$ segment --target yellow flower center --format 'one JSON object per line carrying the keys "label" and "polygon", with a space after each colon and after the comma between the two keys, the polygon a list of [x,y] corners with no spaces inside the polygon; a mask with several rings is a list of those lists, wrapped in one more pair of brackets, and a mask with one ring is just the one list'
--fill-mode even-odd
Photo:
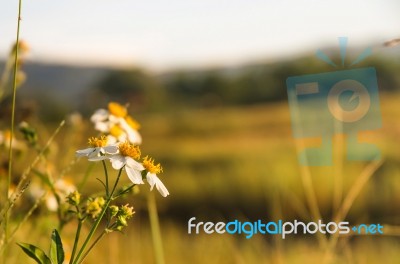
{"label": "yellow flower center", "polygon": [[163,170],[160,164],[155,165],[154,163],[154,159],[150,158],[147,155],[143,160],[143,165],[147,171],[154,174],[158,174],[162,172],[163,172]]}
{"label": "yellow flower center", "polygon": [[126,107],[123,106],[115,102],[110,102],[108,105],[108,109],[111,114],[118,117],[125,117],[127,115],[127,111]]}
{"label": "yellow flower center", "polygon": [[103,135],[99,138],[93,137],[89,138],[88,142],[91,147],[103,147],[107,145],[107,137]]}
{"label": "yellow flower center", "polygon": [[134,119],[130,116],[129,115],[125,117],[125,120],[130,127],[135,130],[139,130],[140,128],[140,124]]}
{"label": "yellow flower center", "polygon": [[116,125],[115,124],[112,128],[111,126],[110,133],[111,135],[115,137],[119,137],[120,135],[124,133],[124,132],[121,127],[120,127]]}
{"label": "yellow flower center", "polygon": [[121,154],[122,155],[128,157],[134,158],[135,159],[139,159],[141,154],[141,152],[139,146],[136,146],[128,142],[123,142],[125,143],[120,143],[118,147]]}

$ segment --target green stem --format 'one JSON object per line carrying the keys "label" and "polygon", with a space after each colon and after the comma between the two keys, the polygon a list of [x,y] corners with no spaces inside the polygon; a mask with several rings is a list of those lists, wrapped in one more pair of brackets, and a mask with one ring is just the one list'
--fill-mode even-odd
{"label": "green stem", "polygon": [[[105,174],[105,183],[106,199],[110,198],[109,197],[109,180],[108,173],[105,161],[106,160],[102,160],[103,167]],[[106,219],[107,225],[108,225],[111,218],[110,211],[107,211]],[[83,259],[85,257],[84,255]],[[89,249],[90,251],[90,248]]]}
{"label": "green stem", "polygon": [[[15,112],[16,97],[17,81],[18,62],[19,44],[20,28],[22,8],[22,0],[19,0],[18,9],[18,17],[16,37],[15,52],[14,69],[13,92],[12,102],[11,123],[11,134],[9,142],[9,153],[8,173],[6,189],[5,194],[6,192],[6,199],[9,199],[10,193],[10,189],[12,173],[12,144],[14,132]],[[5,218],[4,233],[5,231],[5,244],[9,243],[8,242],[8,220],[9,216],[8,211]]]}
{"label": "green stem", "polygon": [[106,195],[107,199],[109,196],[109,180],[108,173],[105,161],[103,159],[102,162],[105,173],[105,177]]}
{"label": "green stem", "polygon": [[[83,222],[79,216],[78,218],[78,225],[75,237],[74,244],[72,252],[71,257],[69,264],[72,264],[74,259],[78,244],[81,231],[82,224]],[[77,210],[79,211],[78,207]]]}
{"label": "green stem", "polygon": [[147,206],[148,206],[148,210],[149,214],[151,231],[156,260],[156,264],[163,264],[165,263],[164,258],[163,248],[159,222],[155,197],[153,192],[150,192],[149,194]]}
{"label": "green stem", "polygon": [[133,184],[131,185],[125,189],[124,189],[117,193],[114,197],[115,198],[113,199],[118,198],[123,195],[131,191],[136,185],[137,184]]}
{"label": "green stem", "polygon": [[[108,198],[107,199],[105,204],[99,216],[96,220],[89,233],[84,243],[79,251],[77,256],[73,264],[81,263],[82,261],[81,257],[84,251],[94,234],[98,227],[108,208],[110,203],[113,198],[113,195],[120,178],[123,169],[122,167],[119,171],[118,175],[112,190]],[[90,250],[89,250],[84,254],[86,255]]]}

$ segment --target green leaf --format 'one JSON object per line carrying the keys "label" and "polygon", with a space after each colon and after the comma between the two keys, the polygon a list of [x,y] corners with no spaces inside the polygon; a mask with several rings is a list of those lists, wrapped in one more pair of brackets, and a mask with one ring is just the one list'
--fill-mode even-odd
{"label": "green leaf", "polygon": [[50,259],[49,258],[44,252],[44,251],[37,247],[33,245],[25,243],[17,243],[27,255],[33,259],[39,264],[52,264]]}
{"label": "green leaf", "polygon": [[62,264],[64,260],[64,252],[62,242],[60,237],[59,234],[56,229],[54,229],[51,236],[50,256],[52,263],[57,264]]}

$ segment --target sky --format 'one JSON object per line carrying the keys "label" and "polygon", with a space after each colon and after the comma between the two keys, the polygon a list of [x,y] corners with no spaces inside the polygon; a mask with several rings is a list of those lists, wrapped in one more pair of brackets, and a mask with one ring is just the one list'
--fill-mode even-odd
{"label": "sky", "polygon": [[[139,66],[159,71],[175,68],[238,65],[255,61],[274,60],[329,46],[336,46],[338,37],[345,36],[349,38],[349,46],[367,46],[400,37],[400,1],[396,0],[253,0],[141,0],[23,0],[22,13],[21,38],[28,42],[31,48],[30,60],[85,65],[126,66]],[[18,0],[0,0],[0,56],[4,58],[15,38],[16,21]]]}

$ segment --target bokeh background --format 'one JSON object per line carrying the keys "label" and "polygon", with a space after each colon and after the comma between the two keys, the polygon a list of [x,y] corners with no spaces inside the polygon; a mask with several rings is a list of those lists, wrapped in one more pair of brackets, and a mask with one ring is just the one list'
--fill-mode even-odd
{"label": "bokeh background", "polygon": [[[333,263],[398,263],[400,243],[400,120],[400,45],[383,45],[388,41],[400,37],[400,3],[394,0],[344,1],[242,1],[127,1],[24,1],[21,37],[30,45],[30,52],[22,68],[27,78],[17,94],[17,121],[27,121],[39,131],[39,142],[44,143],[61,120],[66,119],[67,124],[57,137],[48,154],[48,169],[56,177],[67,168],[66,178],[79,184],[89,164],[83,160],[74,162],[74,151],[86,146],[88,137],[96,134],[89,119],[94,110],[105,107],[110,100],[129,105],[129,112],[140,122],[144,153],[149,153],[164,165],[164,173],[160,176],[172,195],[166,199],[156,194],[166,263],[321,263],[327,251],[333,252]],[[364,161],[346,161],[345,156],[345,134],[334,138],[334,165],[323,167],[303,167],[298,164],[296,146],[302,145],[292,137],[290,116],[285,81],[290,76],[328,72],[338,70],[315,57],[315,50],[321,49],[340,65],[338,37],[349,37],[345,68],[376,67],[383,124],[379,130],[362,132],[362,139],[376,144],[382,151],[382,164],[374,168],[364,185],[359,181],[371,164]],[[262,220],[311,221],[313,217],[309,199],[314,193],[323,221],[331,221],[355,186],[360,189],[345,217],[351,224],[380,223],[386,226],[385,235],[373,236],[365,235],[341,237],[333,249],[326,250],[315,236],[302,235],[290,236],[284,240],[277,236],[256,235],[248,240],[242,235],[188,235],[186,222],[193,216],[200,221]],[[140,193],[126,199],[137,211],[126,234],[111,233],[88,258],[88,263],[155,263],[146,205],[147,185]],[[21,229],[15,240],[46,245],[55,220],[43,205]],[[14,1],[0,4],[0,55],[4,62],[14,41],[17,5]],[[0,104],[0,130],[6,130],[9,123],[11,98],[7,97]],[[23,152],[16,161],[14,174],[17,179],[34,155]],[[30,263],[20,250],[11,248],[10,263]],[[355,66],[348,66],[366,47],[372,47],[372,55]],[[85,187],[88,194],[94,192],[101,187],[93,175]],[[66,227],[64,244],[72,243],[72,227]],[[313,182],[314,189],[310,192],[305,183],[308,176]],[[94,167],[94,175],[102,174],[100,164]],[[6,151],[2,149],[1,162],[6,162]]]}

